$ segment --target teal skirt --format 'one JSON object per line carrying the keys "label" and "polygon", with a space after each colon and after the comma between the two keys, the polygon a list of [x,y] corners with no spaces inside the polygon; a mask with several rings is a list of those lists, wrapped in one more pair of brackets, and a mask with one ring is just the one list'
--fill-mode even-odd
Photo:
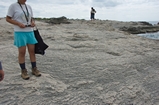
{"label": "teal skirt", "polygon": [[28,44],[36,44],[37,42],[36,37],[35,39],[34,32],[32,31],[30,32],[14,32],[14,45],[18,47],[18,48],[24,46],[26,46]]}

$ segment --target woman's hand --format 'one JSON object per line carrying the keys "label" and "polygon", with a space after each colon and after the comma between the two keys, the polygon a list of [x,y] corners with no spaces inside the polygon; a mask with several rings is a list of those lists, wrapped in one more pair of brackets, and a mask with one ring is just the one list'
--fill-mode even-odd
{"label": "woman's hand", "polygon": [[35,22],[32,16],[31,21],[31,27],[35,27]]}
{"label": "woman's hand", "polygon": [[25,28],[25,25],[21,23],[17,22],[19,23],[17,25],[21,28]]}
{"label": "woman's hand", "polygon": [[33,20],[31,23],[31,27],[35,27],[35,22]]}
{"label": "woman's hand", "polygon": [[33,21],[31,24],[31,27],[34,27],[35,25],[35,23]]}

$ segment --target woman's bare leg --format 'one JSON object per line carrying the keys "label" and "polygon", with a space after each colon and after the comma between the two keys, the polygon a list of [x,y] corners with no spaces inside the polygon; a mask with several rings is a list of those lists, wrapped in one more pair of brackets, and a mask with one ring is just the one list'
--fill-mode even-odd
{"label": "woman's bare leg", "polygon": [[18,56],[18,60],[20,64],[25,63],[25,58],[26,50],[26,46],[25,46],[18,48],[19,53]]}
{"label": "woman's bare leg", "polygon": [[28,47],[28,51],[30,56],[30,59],[32,67],[32,74],[38,77],[41,76],[41,72],[40,74],[39,70],[37,70],[36,63],[35,48],[35,45],[32,45],[28,44],[27,47]]}
{"label": "woman's bare leg", "polygon": [[35,45],[28,44],[27,47],[28,47],[28,51],[30,56],[30,61],[32,62],[36,62],[35,49]]}

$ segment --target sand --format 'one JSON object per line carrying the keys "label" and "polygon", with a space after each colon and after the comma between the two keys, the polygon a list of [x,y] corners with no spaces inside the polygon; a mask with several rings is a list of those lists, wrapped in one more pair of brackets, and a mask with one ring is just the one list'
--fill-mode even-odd
{"label": "sand", "polygon": [[29,80],[23,80],[20,75],[21,73],[19,66],[17,57],[18,55],[18,50],[13,44],[13,26],[5,21],[5,19],[0,19],[0,59],[2,62],[5,73],[5,78],[0,84],[0,104],[3,105],[158,105],[159,103],[159,41],[157,40],[148,39],[135,35],[126,33],[119,30],[119,27],[124,26],[131,25],[131,22],[122,22],[109,20],[105,21],[97,20],[93,21],[79,20],[70,20],[71,24],[61,24],[55,25],[42,22],[36,21],[37,26],[45,43],[49,45],[45,55],[36,55],[37,59],[37,65],[42,74],[42,77],[36,77],[31,74],[31,66],[28,53],[26,53],[26,66],[28,70],[30,78]]}

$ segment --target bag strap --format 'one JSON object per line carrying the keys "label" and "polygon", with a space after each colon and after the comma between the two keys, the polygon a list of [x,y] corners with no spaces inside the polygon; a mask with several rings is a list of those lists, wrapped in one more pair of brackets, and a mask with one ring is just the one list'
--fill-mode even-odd
{"label": "bag strap", "polygon": [[26,5],[25,3],[25,5],[26,11],[27,9],[27,15],[25,12],[20,3],[18,1],[18,3],[20,6],[25,16],[27,23],[28,25],[29,20],[27,16],[28,15],[29,15],[28,9]]}

